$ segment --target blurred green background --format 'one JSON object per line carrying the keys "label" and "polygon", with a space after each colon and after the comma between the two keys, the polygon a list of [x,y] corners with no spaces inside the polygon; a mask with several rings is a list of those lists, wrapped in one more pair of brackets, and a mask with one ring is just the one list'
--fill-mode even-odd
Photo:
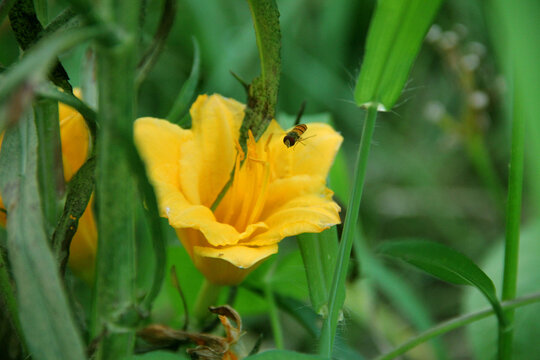
{"label": "blurred green background", "polygon": [[[343,358],[355,358],[348,352],[353,348],[366,357],[371,357],[406,339],[418,329],[475,308],[488,306],[474,292],[443,283],[403,265],[375,260],[367,250],[386,240],[400,238],[419,238],[446,243],[480,263],[489,254],[490,275],[500,272],[502,261],[500,246],[504,233],[504,213],[510,130],[507,115],[508,86],[496,56],[497,49],[488,28],[490,8],[481,1],[458,0],[445,2],[416,62],[398,106],[378,118],[361,209],[362,239],[366,248],[354,259],[364,259],[360,267],[356,261],[351,271],[345,323],[336,349]],[[331,186],[342,204],[346,203],[347,181],[361,133],[363,111],[353,103],[353,89],[360,66],[366,34],[376,1],[277,0],[281,15],[282,47],[282,72],[277,118],[284,121],[297,112],[302,101],[307,100],[306,120],[327,119],[344,135],[345,143],[331,178]],[[198,41],[201,51],[201,77],[196,93],[218,93],[245,102],[244,89],[229,71],[248,81],[259,74],[259,62],[252,22],[247,4],[241,1],[179,0],[174,25],[161,57],[140,88],[138,110],[139,116],[165,117],[191,70],[193,55],[192,37]],[[272,280],[274,290],[287,299],[298,301],[289,307],[293,313],[301,311],[309,301],[301,259],[293,239],[282,242],[280,253],[249,277],[247,284],[256,286],[271,268],[278,274]],[[468,358],[495,338],[495,327],[462,329],[443,336],[442,345],[449,358]],[[241,287],[236,305],[246,322],[246,329],[253,340],[259,332],[265,334],[263,346],[273,346],[264,299]],[[192,305],[201,280],[171,231],[170,264],[176,264],[182,285]],[[155,307],[154,320],[180,327],[183,318],[180,300],[168,278]],[[315,320],[311,317],[304,328],[289,314],[282,312],[287,348],[305,351],[314,351],[313,334],[306,330]],[[18,59],[19,52],[8,23],[0,25],[0,64],[5,68]],[[150,43],[159,20],[163,1],[148,1],[141,41],[141,54]],[[82,46],[60,57],[74,85],[78,85],[87,46]],[[532,217],[531,192],[526,172],[524,200],[524,222]],[[529,349],[523,359],[540,355],[540,344],[524,339],[516,345]],[[538,306],[530,306],[528,316],[518,316],[517,327],[523,326],[522,321],[539,322]],[[424,347],[409,356],[415,359],[435,358],[436,348]],[[538,270],[520,271],[520,281],[538,285]],[[534,241],[540,231],[534,226],[528,229],[532,252],[538,254]],[[63,2],[50,2],[50,18],[65,6]],[[84,299],[84,286],[75,284],[77,298]],[[390,290],[393,285],[402,287],[408,296]],[[152,261],[142,258],[141,263]]]}

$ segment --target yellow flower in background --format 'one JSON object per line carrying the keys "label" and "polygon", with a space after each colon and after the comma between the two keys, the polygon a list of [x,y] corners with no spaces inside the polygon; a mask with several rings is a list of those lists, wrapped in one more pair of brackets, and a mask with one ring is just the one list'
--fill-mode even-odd
{"label": "yellow flower in background", "polygon": [[[73,176],[84,163],[88,157],[90,134],[83,117],[74,109],[60,102],[59,107],[59,117],[64,176],[66,182],[70,181]],[[95,257],[97,248],[97,231],[92,208],[92,198],[79,221],[78,229],[72,240],[68,264],[74,273],[90,283],[93,278]],[[0,225],[5,226],[6,221],[6,217],[4,212],[0,210]],[[74,94],[80,98],[80,90],[75,89]],[[4,205],[0,197],[0,208],[4,210]],[[2,137],[0,137],[0,145],[1,147]]]}
{"label": "yellow flower in background", "polygon": [[[251,136],[248,142],[247,158],[241,168],[240,161],[245,155],[238,145],[239,130],[244,116],[244,105],[218,95],[201,95],[191,107],[192,129],[186,130],[164,120],[149,118],[138,119],[135,124],[135,141],[145,162],[157,194],[161,215],[168,218],[196,266],[210,282],[223,285],[240,283],[246,275],[265,259],[278,251],[278,243],[285,237],[307,232],[319,232],[339,222],[339,207],[332,199],[332,193],[325,185],[328,172],[343,138],[328,125],[316,123],[309,124],[308,136],[315,135],[303,145],[288,149],[283,143],[285,132],[274,120],[257,143]],[[231,169],[236,166],[234,181],[215,211],[211,211],[210,207],[230,177]]]}

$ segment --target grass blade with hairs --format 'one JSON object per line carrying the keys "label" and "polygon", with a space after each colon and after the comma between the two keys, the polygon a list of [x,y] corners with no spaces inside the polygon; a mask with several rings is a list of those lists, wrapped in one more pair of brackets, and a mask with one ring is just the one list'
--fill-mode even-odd
{"label": "grass blade with hairs", "polygon": [[418,53],[425,35],[430,26],[442,0],[379,0],[376,10],[371,22],[366,45],[366,50],[357,84],[355,90],[355,101],[360,107],[371,103],[376,105],[380,110],[389,111],[397,101],[407,80],[409,72]]}

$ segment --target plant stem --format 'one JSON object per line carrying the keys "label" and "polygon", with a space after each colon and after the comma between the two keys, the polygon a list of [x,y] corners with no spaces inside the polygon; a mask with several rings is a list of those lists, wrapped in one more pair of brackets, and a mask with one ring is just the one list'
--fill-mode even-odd
{"label": "plant stem", "polygon": [[367,166],[368,157],[377,114],[377,104],[368,106],[355,167],[353,187],[348,204],[348,209],[345,221],[335,269],[332,284],[329,295],[328,308],[328,317],[325,319],[321,333],[319,353],[324,356],[330,358],[332,353],[334,339],[337,328],[338,318],[345,299],[345,283],[356,226],[363,189]]}
{"label": "plant stem", "polygon": [[47,237],[51,239],[55,228],[62,212],[62,199],[65,189],[61,148],[58,103],[53,100],[37,100],[34,106],[35,121],[38,139],[38,177]]}
{"label": "plant stem", "polygon": [[92,321],[91,334],[94,338],[106,330],[105,335],[98,344],[96,359],[119,359],[132,354],[135,338],[135,329],[140,318],[140,312],[137,306],[136,288],[134,219],[135,215],[135,182],[130,166],[128,152],[134,150],[126,145],[124,139],[133,139],[133,123],[135,115],[136,101],[134,79],[136,65],[138,10],[139,1],[103,1],[99,2],[100,14],[114,27],[120,30],[120,36],[113,41],[104,38],[96,47],[99,94],[99,117],[100,128],[98,133],[97,150],[98,157],[96,182],[98,209],[98,232],[99,242],[96,269],[96,279],[94,293],[94,311]]}
{"label": "plant stem", "polygon": [[211,306],[218,306],[217,302],[221,292],[222,286],[214,284],[210,282],[205,278],[200,290],[199,291],[196,302],[194,308],[193,314],[195,318],[198,325],[204,325],[205,320],[209,317],[210,313],[208,309],[210,305]]}
{"label": "plant stem", "polygon": [[[508,300],[514,299],[516,295],[519,251],[520,224],[521,216],[522,193],[524,158],[524,117],[521,112],[519,97],[516,92],[517,86],[514,86],[514,107],[512,125],[512,136],[511,155],[509,173],[509,180],[508,197],[506,219],[506,233],[502,300]],[[512,355],[513,328],[514,318],[514,310],[511,309],[506,312],[507,326],[501,333],[499,339],[499,358],[504,359],[511,359]]]}
{"label": "plant stem", "polygon": [[282,328],[280,323],[277,306],[276,305],[272,287],[271,283],[267,280],[264,286],[265,299],[269,305],[269,315],[275,344],[277,349],[284,349],[284,344]]}
{"label": "plant stem", "polygon": [[[490,316],[494,314],[493,308],[489,308],[457,317],[441,323],[423,332],[389,352],[379,356],[374,360],[390,360],[404,354],[415,347],[431,339],[458,328]],[[503,302],[501,305],[505,311],[514,310],[519,307],[525,306],[540,301],[540,292],[536,292],[510,301]]]}
{"label": "plant stem", "polygon": [[308,283],[309,294],[312,306],[316,313],[320,313],[323,306],[327,303],[329,294],[322,260],[322,256],[319,245],[321,239],[319,234],[304,233],[297,236],[297,242],[300,249]]}

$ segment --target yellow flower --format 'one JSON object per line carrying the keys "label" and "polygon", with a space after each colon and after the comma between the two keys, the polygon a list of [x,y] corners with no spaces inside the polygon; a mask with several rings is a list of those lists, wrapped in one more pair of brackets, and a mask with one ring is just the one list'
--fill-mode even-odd
{"label": "yellow flower", "polygon": [[[162,216],[167,217],[196,266],[211,283],[226,285],[238,283],[264,259],[277,252],[279,242],[285,237],[307,232],[319,232],[340,222],[338,205],[332,201],[332,192],[325,186],[327,174],[343,138],[328,125],[316,123],[309,124],[305,135],[314,137],[293,148],[288,148],[282,143],[285,132],[276,121],[272,122],[257,143],[250,135],[246,160],[240,168],[240,162],[245,155],[238,145],[239,130],[244,116],[244,105],[219,95],[201,95],[191,107],[192,129],[186,130],[164,120],[149,118],[138,119],[135,124],[135,141],[145,162],[156,191]],[[209,208],[229,179],[232,168],[236,168],[233,183],[214,212]]]}
{"label": "yellow flower", "polygon": [[[64,176],[66,182],[70,181],[73,176],[84,163],[89,153],[89,131],[83,118],[76,110],[60,102],[59,107],[59,117]],[[94,266],[97,243],[97,232],[92,207],[92,199],[79,221],[78,229],[72,240],[68,264],[75,274],[89,282],[93,279]],[[0,210],[0,225],[5,226],[5,213]],[[76,88],[73,93],[80,98],[80,91]],[[4,210],[4,205],[0,197],[0,208]],[[0,137],[0,147],[2,142],[2,137]]]}

